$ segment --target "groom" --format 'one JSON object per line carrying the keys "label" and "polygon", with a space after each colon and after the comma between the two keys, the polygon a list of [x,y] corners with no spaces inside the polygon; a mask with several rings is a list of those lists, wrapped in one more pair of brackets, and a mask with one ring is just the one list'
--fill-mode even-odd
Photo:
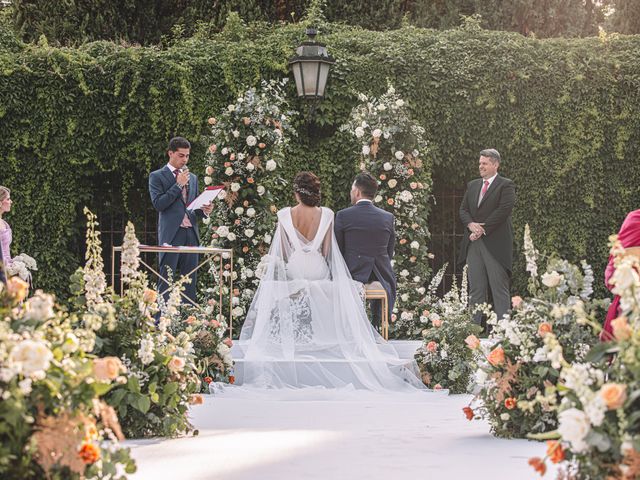
{"label": "groom", "polygon": [[[396,281],[391,262],[394,252],[395,237],[394,218],[392,214],[373,205],[373,199],[376,194],[378,186],[377,180],[368,173],[364,172],[357,175],[353,183],[350,195],[353,206],[338,212],[335,218],[335,234],[338,245],[353,279],[365,284],[375,281],[380,282],[387,293],[389,304],[389,312],[393,311],[396,294]],[[381,320],[381,303],[378,299],[371,302],[372,309],[373,324],[376,328],[380,328]]]}

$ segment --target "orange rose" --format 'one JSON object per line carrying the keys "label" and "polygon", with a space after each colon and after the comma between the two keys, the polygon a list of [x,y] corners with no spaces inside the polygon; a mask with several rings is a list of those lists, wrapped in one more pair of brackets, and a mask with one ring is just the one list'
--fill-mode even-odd
{"label": "orange rose", "polygon": [[231,375],[229,377],[229,382],[230,384],[234,384],[235,382],[235,376]]}
{"label": "orange rose", "polygon": [[543,322],[539,325],[538,330],[538,335],[542,337],[544,337],[544,336],[552,331],[552,325],[547,322]]}
{"label": "orange rose", "polygon": [[266,144],[264,143],[259,143],[258,146],[261,150],[262,149],[266,148]]}
{"label": "orange rose", "polygon": [[78,453],[82,460],[86,464],[92,464],[100,459],[100,450],[95,444],[91,443],[83,443]]}
{"label": "orange rose", "polygon": [[99,358],[94,360],[93,365],[94,376],[100,381],[105,382],[113,380],[122,372],[127,371],[119,358],[111,356],[112,357]]}
{"label": "orange rose", "polygon": [[480,340],[474,335],[469,335],[465,340],[466,345],[472,350],[476,350],[480,345]]}
{"label": "orange rose", "polygon": [[203,380],[206,384],[210,384],[213,380],[212,378],[213,377],[207,376],[203,378]]}
{"label": "orange rose", "polygon": [[538,457],[534,457],[529,460],[528,463],[533,467],[535,471],[540,473],[541,477],[542,475],[543,477],[546,472],[546,466],[543,460]]}
{"label": "orange rose", "polygon": [[209,117],[208,120],[208,124],[211,125],[215,125],[217,122],[216,118],[212,117]]}
{"label": "orange rose", "polygon": [[516,406],[516,399],[513,397],[508,397],[510,398],[506,398],[504,402],[504,405],[506,409],[511,410],[515,408]]}
{"label": "orange rose", "polygon": [[224,166],[226,167],[230,167],[231,166],[231,162],[224,162]]}
{"label": "orange rose", "polygon": [[428,351],[433,353],[434,352],[437,350],[437,343],[433,341],[428,342],[428,343],[426,347]]}
{"label": "orange rose", "polygon": [[621,341],[628,340],[634,334],[629,324],[626,316],[621,316],[614,319],[611,324],[612,326],[614,336],[616,340]]}
{"label": "orange rose", "polygon": [[247,181],[249,184],[253,184],[255,181],[253,177],[249,177],[247,180]]}
{"label": "orange rose", "polygon": [[204,400],[202,395],[198,394],[194,394],[190,396],[189,403],[192,405],[200,405],[204,403]]}
{"label": "orange rose", "polygon": [[186,323],[190,325],[196,322],[196,317],[192,315],[189,315],[185,321]]}
{"label": "orange rose", "polygon": [[601,386],[599,394],[609,409],[614,410],[622,407],[627,399],[627,392],[626,394],[627,384],[607,383]]}
{"label": "orange rose", "polygon": [[391,198],[390,197],[387,201],[387,202],[389,205],[393,205],[394,204],[394,200]]}
{"label": "orange rose", "polygon": [[505,362],[505,358],[504,351],[502,347],[498,347],[491,351],[487,358],[490,364],[496,367],[503,364]]}
{"label": "orange rose", "polygon": [[154,303],[157,299],[157,293],[155,290],[149,289],[145,289],[142,299],[144,303],[149,304]]}
{"label": "orange rose", "polygon": [[463,408],[463,411],[467,419],[471,421],[474,417],[474,411],[468,406]]}
{"label": "orange rose", "polygon": [[8,279],[6,283],[7,290],[9,294],[13,297],[19,302],[21,302],[27,297],[29,288],[29,284],[20,278],[15,276]]}
{"label": "orange rose", "polygon": [[407,243],[407,240],[403,238],[404,239],[400,239],[399,242],[402,246],[403,245]]}
{"label": "orange rose", "polygon": [[523,301],[522,297],[520,296],[513,296],[511,300],[512,300],[512,308],[516,309],[519,308]]}
{"label": "orange rose", "polygon": [[552,441],[547,441],[547,455],[552,463],[556,464],[565,460],[565,453],[560,442],[555,440],[550,440]]}
{"label": "orange rose", "polygon": [[169,370],[175,373],[179,372],[183,370],[185,366],[185,361],[183,358],[174,356],[175,357],[172,357],[167,366],[168,366]]}

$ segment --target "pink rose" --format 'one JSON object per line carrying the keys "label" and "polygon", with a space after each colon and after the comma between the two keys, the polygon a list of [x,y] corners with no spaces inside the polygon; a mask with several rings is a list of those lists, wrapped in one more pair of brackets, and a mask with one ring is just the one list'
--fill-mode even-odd
{"label": "pink rose", "polygon": [[512,296],[512,308],[514,309],[518,309],[521,305],[523,301],[522,297],[518,296],[514,296],[513,298]]}
{"label": "pink rose", "polygon": [[215,329],[220,327],[220,323],[216,320],[211,320],[210,324],[212,328],[214,328]]}
{"label": "pink rose", "polygon": [[433,319],[432,322],[433,326],[437,328],[441,327],[442,323],[442,320],[440,319]]}
{"label": "pink rose", "polygon": [[434,341],[430,341],[427,345],[427,349],[428,351],[433,353],[434,352],[437,350],[437,343]]}
{"label": "pink rose", "polygon": [[229,338],[225,338],[223,341],[223,343],[229,347],[232,347],[233,343],[231,339]]}

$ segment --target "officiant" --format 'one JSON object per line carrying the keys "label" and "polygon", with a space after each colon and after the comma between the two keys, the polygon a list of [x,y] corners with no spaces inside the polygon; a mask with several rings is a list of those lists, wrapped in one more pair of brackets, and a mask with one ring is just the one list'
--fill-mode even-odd
{"label": "officiant", "polygon": [[[191,146],[188,140],[182,137],[175,137],[170,140],[167,151],[168,163],[163,167],[151,173],[149,177],[149,190],[152,203],[158,214],[158,246],[199,246],[198,219],[209,215],[213,208],[210,204],[196,210],[190,210],[186,208],[198,195],[198,177],[187,169]],[[194,302],[196,301],[196,282],[197,278],[195,270],[198,264],[198,254],[181,254],[168,252],[159,254],[159,270],[161,277],[167,278],[169,269],[176,280],[190,272],[191,283],[185,284],[185,295]],[[167,289],[169,285],[159,277],[158,288],[161,292]],[[169,298],[167,292],[164,299]]]}

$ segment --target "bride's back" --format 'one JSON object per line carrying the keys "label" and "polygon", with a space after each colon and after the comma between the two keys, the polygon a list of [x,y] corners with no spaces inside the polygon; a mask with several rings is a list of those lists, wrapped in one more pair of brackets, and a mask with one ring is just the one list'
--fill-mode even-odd
{"label": "bride's back", "polygon": [[291,214],[293,226],[307,241],[311,242],[317,234],[322,218],[322,211],[320,207],[310,207],[299,205],[291,208]]}

